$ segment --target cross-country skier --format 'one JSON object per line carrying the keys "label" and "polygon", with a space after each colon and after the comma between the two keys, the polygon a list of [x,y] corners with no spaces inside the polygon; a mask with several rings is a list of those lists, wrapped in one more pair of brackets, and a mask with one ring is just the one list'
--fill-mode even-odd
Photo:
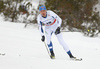
{"label": "cross-country skier", "polygon": [[[54,57],[55,59],[55,56],[53,50],[53,45],[51,39],[52,34],[53,32],[56,36],[59,42],[63,47],[66,52],[69,56],[70,58],[74,59],[75,58],[72,54],[68,46],[63,39],[60,29],[61,28],[62,20],[57,14],[52,11],[48,10],[47,11],[45,6],[40,6],[39,9],[40,14],[38,15],[37,20],[39,28],[40,33],[42,37],[41,41],[42,39],[43,43],[45,41],[45,37],[46,35],[46,39],[47,45],[50,51],[51,55],[50,57],[53,59]],[[44,32],[42,27],[42,23],[45,24],[45,32]]]}

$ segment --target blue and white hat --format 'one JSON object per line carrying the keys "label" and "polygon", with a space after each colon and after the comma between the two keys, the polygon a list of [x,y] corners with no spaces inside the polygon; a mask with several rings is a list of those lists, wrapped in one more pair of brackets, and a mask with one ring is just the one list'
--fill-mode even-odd
{"label": "blue and white hat", "polygon": [[39,11],[44,10],[46,10],[46,7],[43,5],[39,7]]}

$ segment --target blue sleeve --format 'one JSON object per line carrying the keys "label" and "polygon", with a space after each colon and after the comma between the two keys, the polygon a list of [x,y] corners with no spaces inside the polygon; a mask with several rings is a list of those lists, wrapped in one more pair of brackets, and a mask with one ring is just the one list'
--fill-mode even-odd
{"label": "blue sleeve", "polygon": [[40,21],[40,17],[38,15],[37,19],[39,30],[41,36],[45,35],[44,34],[44,32],[42,26],[42,22]]}
{"label": "blue sleeve", "polygon": [[42,22],[40,20],[40,26],[41,24],[40,28],[41,26],[41,32],[44,33],[42,26]]}

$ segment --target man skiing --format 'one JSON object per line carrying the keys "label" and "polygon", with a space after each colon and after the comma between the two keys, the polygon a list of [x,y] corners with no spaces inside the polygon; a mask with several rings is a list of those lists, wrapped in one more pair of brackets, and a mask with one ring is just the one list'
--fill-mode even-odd
{"label": "man skiing", "polygon": [[[48,10],[47,11],[45,6],[40,6],[39,9],[40,14],[38,15],[37,20],[39,28],[40,33],[42,37],[41,41],[42,39],[43,43],[45,41],[45,37],[46,35],[46,39],[47,45],[50,51],[51,55],[51,57],[50,55],[51,59],[55,58],[55,55],[53,49],[53,45],[51,39],[52,34],[53,32],[56,36],[59,42],[63,47],[66,52],[69,56],[70,58],[75,59],[75,57],[74,57],[69,49],[68,45],[67,45],[63,39],[60,29],[61,28],[62,20],[59,16],[52,11]],[[42,24],[42,23],[45,24],[45,32],[43,31]],[[44,34],[45,33],[45,36]]]}

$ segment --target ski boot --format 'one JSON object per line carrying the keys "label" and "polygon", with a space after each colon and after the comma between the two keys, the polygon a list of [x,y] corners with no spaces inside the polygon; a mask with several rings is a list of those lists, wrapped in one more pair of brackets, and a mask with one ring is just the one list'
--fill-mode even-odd
{"label": "ski boot", "polygon": [[70,58],[73,60],[77,61],[81,61],[83,59],[81,58],[77,58],[75,57],[71,54],[69,54]]}
{"label": "ski boot", "polygon": [[55,59],[55,55],[53,51],[50,51],[51,55],[50,56],[51,59]]}

